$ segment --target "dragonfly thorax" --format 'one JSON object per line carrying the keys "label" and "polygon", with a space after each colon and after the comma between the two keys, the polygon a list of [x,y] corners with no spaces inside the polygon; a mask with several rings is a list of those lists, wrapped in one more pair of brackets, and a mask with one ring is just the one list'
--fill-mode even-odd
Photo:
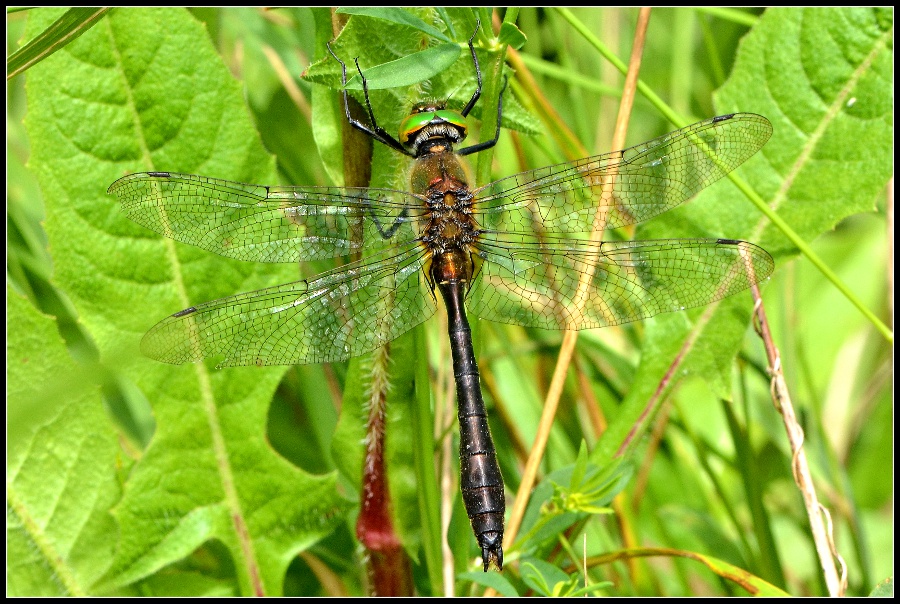
{"label": "dragonfly thorax", "polygon": [[444,103],[422,103],[414,106],[410,115],[402,122],[399,133],[399,139],[402,145],[418,158],[431,153],[448,152],[452,151],[452,146],[460,142],[466,138],[467,130],[465,119],[460,112],[446,109]]}
{"label": "dragonfly thorax", "polygon": [[444,192],[434,190],[430,191],[427,205],[429,209],[428,222],[422,234],[422,242],[434,253],[442,253],[446,251],[455,249],[466,250],[477,238],[480,232],[476,223],[471,215],[472,195],[467,189]]}
{"label": "dragonfly thorax", "polygon": [[456,250],[468,253],[469,246],[475,242],[481,231],[473,216],[474,195],[469,188],[467,175],[463,165],[454,154],[449,152],[439,153],[435,152],[419,157],[416,162],[411,173],[411,189],[421,195],[427,208],[426,221],[420,235],[421,241],[434,256]]}

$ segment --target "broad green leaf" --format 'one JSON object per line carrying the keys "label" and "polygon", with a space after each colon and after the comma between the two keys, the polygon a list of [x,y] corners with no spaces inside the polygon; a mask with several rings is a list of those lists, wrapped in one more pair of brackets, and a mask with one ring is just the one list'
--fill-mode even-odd
{"label": "broad green leaf", "polygon": [[[714,98],[722,113],[738,108],[766,115],[773,124],[774,134],[757,161],[748,162],[745,174],[766,201],[807,241],[811,241],[851,214],[873,210],[875,197],[881,192],[892,173],[893,112],[892,53],[893,27],[891,10],[859,7],[792,10],[769,9],[740,46],[732,76]],[[777,259],[795,253],[777,231],[758,218],[751,222],[741,218],[740,228],[746,230]],[[735,221],[726,208],[720,207],[711,220],[724,225]]]}
{"label": "broad green leaf", "polygon": [[[249,182],[274,183],[273,163],[260,144],[244,104],[241,88],[221,63],[204,30],[186,11],[178,9],[120,9],[72,44],[31,70],[28,81],[29,109],[27,124],[32,145],[31,168],[37,175],[47,202],[47,226],[58,286],[68,294],[106,364],[136,383],[153,406],[158,426],[149,447],[124,484],[124,497],[114,511],[122,534],[115,560],[98,591],[129,586],[188,556],[207,541],[221,541],[233,561],[232,593],[281,594],[285,569],[295,555],[331,531],[345,506],[335,491],[335,476],[315,477],[298,470],[276,454],[265,440],[267,407],[285,368],[244,368],[213,371],[212,365],[168,366],[140,357],[136,351],[142,334],[158,320],[190,304],[297,278],[296,267],[237,263],[164,239],[126,220],[113,197],[105,195],[106,187],[120,176],[133,171],[166,170],[198,173]],[[34,29],[50,22],[57,11],[36,11]]]}
{"label": "broad green leaf", "polygon": [[[892,24],[880,20],[883,10],[864,8],[794,10],[769,9],[740,46],[730,79],[714,98],[720,113],[739,108],[768,116],[775,129],[771,140],[742,170],[744,176],[776,212],[808,243],[834,228],[839,221],[856,213],[872,211],[892,172],[893,88],[891,84],[892,56]],[[748,203],[729,185],[700,195],[686,212],[689,221],[731,238],[732,232],[764,247],[776,258],[776,270],[797,252],[768,220],[754,212],[734,211],[736,204],[745,209]],[[715,347],[703,359],[691,358],[708,377],[719,373],[720,384],[728,384],[730,377],[722,359],[731,356],[727,348]],[[708,335],[728,334],[725,341],[739,342],[739,335],[723,314],[733,312],[726,307],[711,322]],[[703,336],[701,346],[709,339]]]}
{"label": "broad green leaf", "polygon": [[336,13],[364,16],[379,19],[390,22],[415,28],[429,36],[447,42],[451,41],[441,31],[431,26],[408,11],[398,8],[364,7],[357,7],[353,8],[342,8],[337,10]]}
{"label": "broad green leaf", "polygon": [[100,400],[98,383],[92,380],[90,372],[74,363],[61,339],[54,320],[37,312],[25,299],[8,287],[7,395],[8,424],[7,495],[7,594],[13,596],[78,596],[92,593],[92,588],[113,561],[119,532],[109,510],[122,495],[115,473],[120,454],[115,433]]}

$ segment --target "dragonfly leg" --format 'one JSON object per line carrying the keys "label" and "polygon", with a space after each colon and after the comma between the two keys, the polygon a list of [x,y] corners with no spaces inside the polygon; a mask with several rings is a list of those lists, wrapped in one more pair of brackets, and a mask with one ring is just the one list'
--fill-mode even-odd
{"label": "dragonfly leg", "polygon": [[504,75],[504,82],[498,100],[497,120],[495,134],[493,139],[472,145],[468,147],[461,149],[456,152],[459,155],[466,155],[474,153],[493,147],[497,142],[500,136],[502,115],[502,97],[508,83],[508,78]]}
{"label": "dragonfly leg", "polygon": [[334,53],[329,44],[325,45],[330,53],[341,65],[342,69],[343,100],[344,100],[346,118],[351,125],[374,139],[408,156],[413,156],[402,144],[377,124],[369,98],[367,82],[358,64],[358,59],[354,59],[358,71],[361,78],[367,109],[371,123],[371,127],[352,117],[349,108],[348,93],[346,88],[347,82],[347,73],[346,64]]}
{"label": "dragonfly leg", "polygon": [[374,223],[382,238],[386,240],[392,238],[398,229],[407,220],[409,207],[404,207],[402,212],[394,220],[390,227],[386,231],[378,217],[374,212],[371,204],[367,203],[366,205],[369,211],[370,217]]}
{"label": "dragonfly leg", "polygon": [[472,97],[460,114],[466,118],[480,97],[482,90],[482,76],[476,53],[474,49],[473,42],[480,26],[480,19],[478,19],[475,30],[468,41],[468,46],[470,50],[475,70],[477,81],[477,86]]}

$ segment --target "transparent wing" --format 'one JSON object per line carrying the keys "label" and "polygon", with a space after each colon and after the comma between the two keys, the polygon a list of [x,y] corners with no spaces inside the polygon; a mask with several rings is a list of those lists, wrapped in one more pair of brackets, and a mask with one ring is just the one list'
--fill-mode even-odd
{"label": "transparent wing", "polygon": [[[483,260],[480,276],[466,298],[468,309],[483,319],[540,328],[576,330],[609,326],[644,319],[661,313],[705,305],[743,290],[768,277],[774,269],[773,259],[765,250],[747,242],[722,239],[681,239],[593,243],[567,239],[511,244],[500,237],[494,240],[481,241],[476,245]],[[591,266],[594,270],[583,296],[579,297],[579,281]]]}
{"label": "transparent wing", "polygon": [[225,355],[219,366],[304,364],[338,361],[369,352],[395,338],[431,316],[436,307],[422,269],[427,254],[417,243],[411,243],[321,274],[311,279],[240,294],[191,307],[159,322],[142,338],[141,347],[143,354],[160,361],[177,364]]}
{"label": "transparent wing", "polygon": [[[772,126],[766,118],[754,114],[740,113],[712,118],[628,149],[524,172],[493,182],[475,192],[479,199],[474,214],[481,226],[489,231],[569,233],[590,232],[598,207],[606,208],[608,229],[644,221],[678,205],[737,167],[761,148],[771,136]],[[604,184],[611,181],[607,193],[602,195]]]}
{"label": "transparent wing", "polygon": [[159,172],[133,174],[120,179],[109,187],[108,193],[118,196],[126,215],[132,220],[167,237],[228,257],[246,261],[269,262],[290,262],[337,257],[357,252],[375,251],[415,238],[415,224],[425,211],[421,200],[412,194],[388,189],[253,185],[195,175]]}

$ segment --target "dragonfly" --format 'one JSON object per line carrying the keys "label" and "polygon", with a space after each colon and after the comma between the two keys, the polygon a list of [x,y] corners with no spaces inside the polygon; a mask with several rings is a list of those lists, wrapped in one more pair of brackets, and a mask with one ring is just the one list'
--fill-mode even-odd
{"label": "dragonfly", "polygon": [[439,297],[445,305],[458,403],[462,497],[485,566],[502,570],[505,503],[504,485],[488,424],[468,316],[532,328],[582,330],[622,324],[718,301],[769,277],[775,267],[769,253],[750,242],[724,238],[600,241],[591,237],[599,210],[606,230],[646,221],[678,205],[739,166],[767,143],[773,128],[765,117],[744,112],[715,117],[626,149],[522,172],[476,188],[470,186],[460,157],[494,147],[501,133],[502,93],[498,100],[496,132],[491,140],[456,149],[467,138],[466,118],[481,96],[482,78],[472,36],[468,43],[478,85],[462,111],[451,110],[442,102],[416,103],[395,137],[377,124],[359,62],[369,124],[351,117],[347,95],[347,66],[340,58],[345,114],[351,126],[412,159],[408,190],[367,187],[253,185],[196,175],[157,171],[127,175],[108,187],[130,219],[169,238],[231,258],[255,262],[288,263],[334,258],[345,263],[309,278],[194,305],[159,321],[141,340],[141,351],[154,360],[176,364],[219,358],[219,366],[308,364],[341,361],[378,349],[435,314]]}

